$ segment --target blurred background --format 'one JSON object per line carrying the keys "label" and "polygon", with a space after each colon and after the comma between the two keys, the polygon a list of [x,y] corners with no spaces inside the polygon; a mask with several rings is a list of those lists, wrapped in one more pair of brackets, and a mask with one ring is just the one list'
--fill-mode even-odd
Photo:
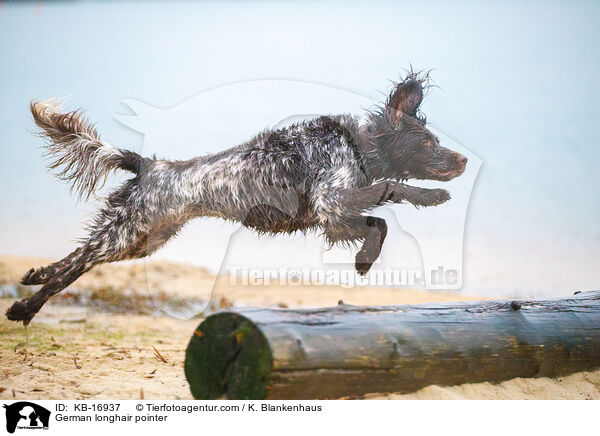
{"label": "blurred background", "polygon": [[[503,2],[494,6],[468,1],[415,3],[383,2],[168,2],[76,1],[68,2],[0,2],[0,181],[2,200],[0,211],[0,254],[59,259],[72,250],[76,239],[84,235],[82,225],[97,204],[77,202],[66,185],[56,181],[47,171],[28,110],[30,99],[68,95],[68,108],[84,108],[104,138],[121,147],[146,152],[143,135],[116,120],[133,112],[121,102],[126,99],[165,109],[175,107],[209,89],[233,83],[269,79],[317,83],[381,101],[390,84],[405,68],[430,69],[436,85],[422,106],[432,127],[470,150],[483,160],[470,200],[464,233],[463,294],[489,296],[557,295],[598,288],[600,280],[600,151],[598,146],[600,86],[597,79],[600,62],[600,7],[597,2]],[[277,264],[282,249],[310,245],[317,237],[289,237],[260,242],[248,234],[228,249],[238,266],[254,259],[257,247],[266,247],[262,262],[265,267]],[[183,261],[189,244],[201,244],[197,237],[209,225],[212,232],[231,231],[223,224],[204,224],[198,220],[154,258]],[[161,155],[179,159],[171,144],[165,143]],[[419,255],[412,244],[405,249],[417,266]],[[213,129],[228,131],[228,119]],[[219,265],[202,265],[216,273]]]}

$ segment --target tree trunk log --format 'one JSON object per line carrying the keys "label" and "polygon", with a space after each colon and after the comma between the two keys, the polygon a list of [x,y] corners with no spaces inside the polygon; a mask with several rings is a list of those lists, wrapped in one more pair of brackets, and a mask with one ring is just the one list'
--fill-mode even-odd
{"label": "tree trunk log", "polygon": [[250,308],[218,313],[206,318],[194,332],[186,352],[185,371],[193,396],[198,399],[320,399],[358,396],[374,392],[412,392],[429,385],[452,385],[487,381],[493,383],[517,377],[555,377],[600,367],[600,291],[592,291],[560,299],[468,302],[462,303],[367,307],[342,304],[336,307],[300,310]]}

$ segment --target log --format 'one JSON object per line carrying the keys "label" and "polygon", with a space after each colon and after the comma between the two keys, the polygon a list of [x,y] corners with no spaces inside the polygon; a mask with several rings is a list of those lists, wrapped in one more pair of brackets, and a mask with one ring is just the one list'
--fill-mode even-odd
{"label": "log", "polygon": [[217,313],[206,318],[195,331],[187,348],[184,368],[194,399],[319,399],[355,397],[374,392],[391,392],[408,393],[433,384],[445,386],[486,381],[494,383],[518,377],[555,377],[600,367],[600,291],[591,291],[560,299],[491,301],[437,304],[367,307],[342,304],[336,307],[298,310],[251,308]]}

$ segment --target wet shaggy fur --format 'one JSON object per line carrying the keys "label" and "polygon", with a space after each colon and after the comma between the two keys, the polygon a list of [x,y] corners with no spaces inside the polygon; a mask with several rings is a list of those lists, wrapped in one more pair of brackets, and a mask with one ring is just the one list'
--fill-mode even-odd
{"label": "wet shaggy fur", "polygon": [[379,255],[387,232],[386,220],[367,215],[372,208],[388,203],[410,203],[418,207],[439,205],[451,198],[446,190],[412,187],[401,182],[407,179],[449,180],[463,173],[466,163],[465,157],[440,145],[438,140],[426,127],[424,118],[419,113],[426,76],[412,73],[394,86],[385,104],[368,113],[365,122],[350,115],[324,116],[277,130],[264,131],[245,143],[215,154],[196,157],[186,161],[173,161],[147,158],[104,142],[79,111],[63,113],[56,101],[32,102],[31,111],[42,136],[47,139],[46,150],[51,160],[50,167],[61,179],[69,181],[82,198],[88,198],[103,182],[109,172],[119,169],[131,172],[133,176],[108,196],[89,227],[89,235],[74,252],[56,263],[28,271],[21,280],[24,285],[44,285],[34,296],[16,301],[6,313],[8,319],[28,324],[48,299],[65,288],[97,264],[144,257],[158,250],[191,219],[204,216],[233,220],[260,232],[272,234],[320,229],[330,243],[357,244],[361,247],[356,256],[356,269],[359,274],[366,274]]}

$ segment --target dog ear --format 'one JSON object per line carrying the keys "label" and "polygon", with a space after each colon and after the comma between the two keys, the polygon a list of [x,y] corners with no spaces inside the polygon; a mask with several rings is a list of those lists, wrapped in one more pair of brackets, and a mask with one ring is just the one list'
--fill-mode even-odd
{"label": "dog ear", "polygon": [[415,79],[410,79],[397,85],[390,95],[387,106],[394,111],[393,117],[396,121],[404,115],[414,117],[423,99],[423,88],[420,82]]}

